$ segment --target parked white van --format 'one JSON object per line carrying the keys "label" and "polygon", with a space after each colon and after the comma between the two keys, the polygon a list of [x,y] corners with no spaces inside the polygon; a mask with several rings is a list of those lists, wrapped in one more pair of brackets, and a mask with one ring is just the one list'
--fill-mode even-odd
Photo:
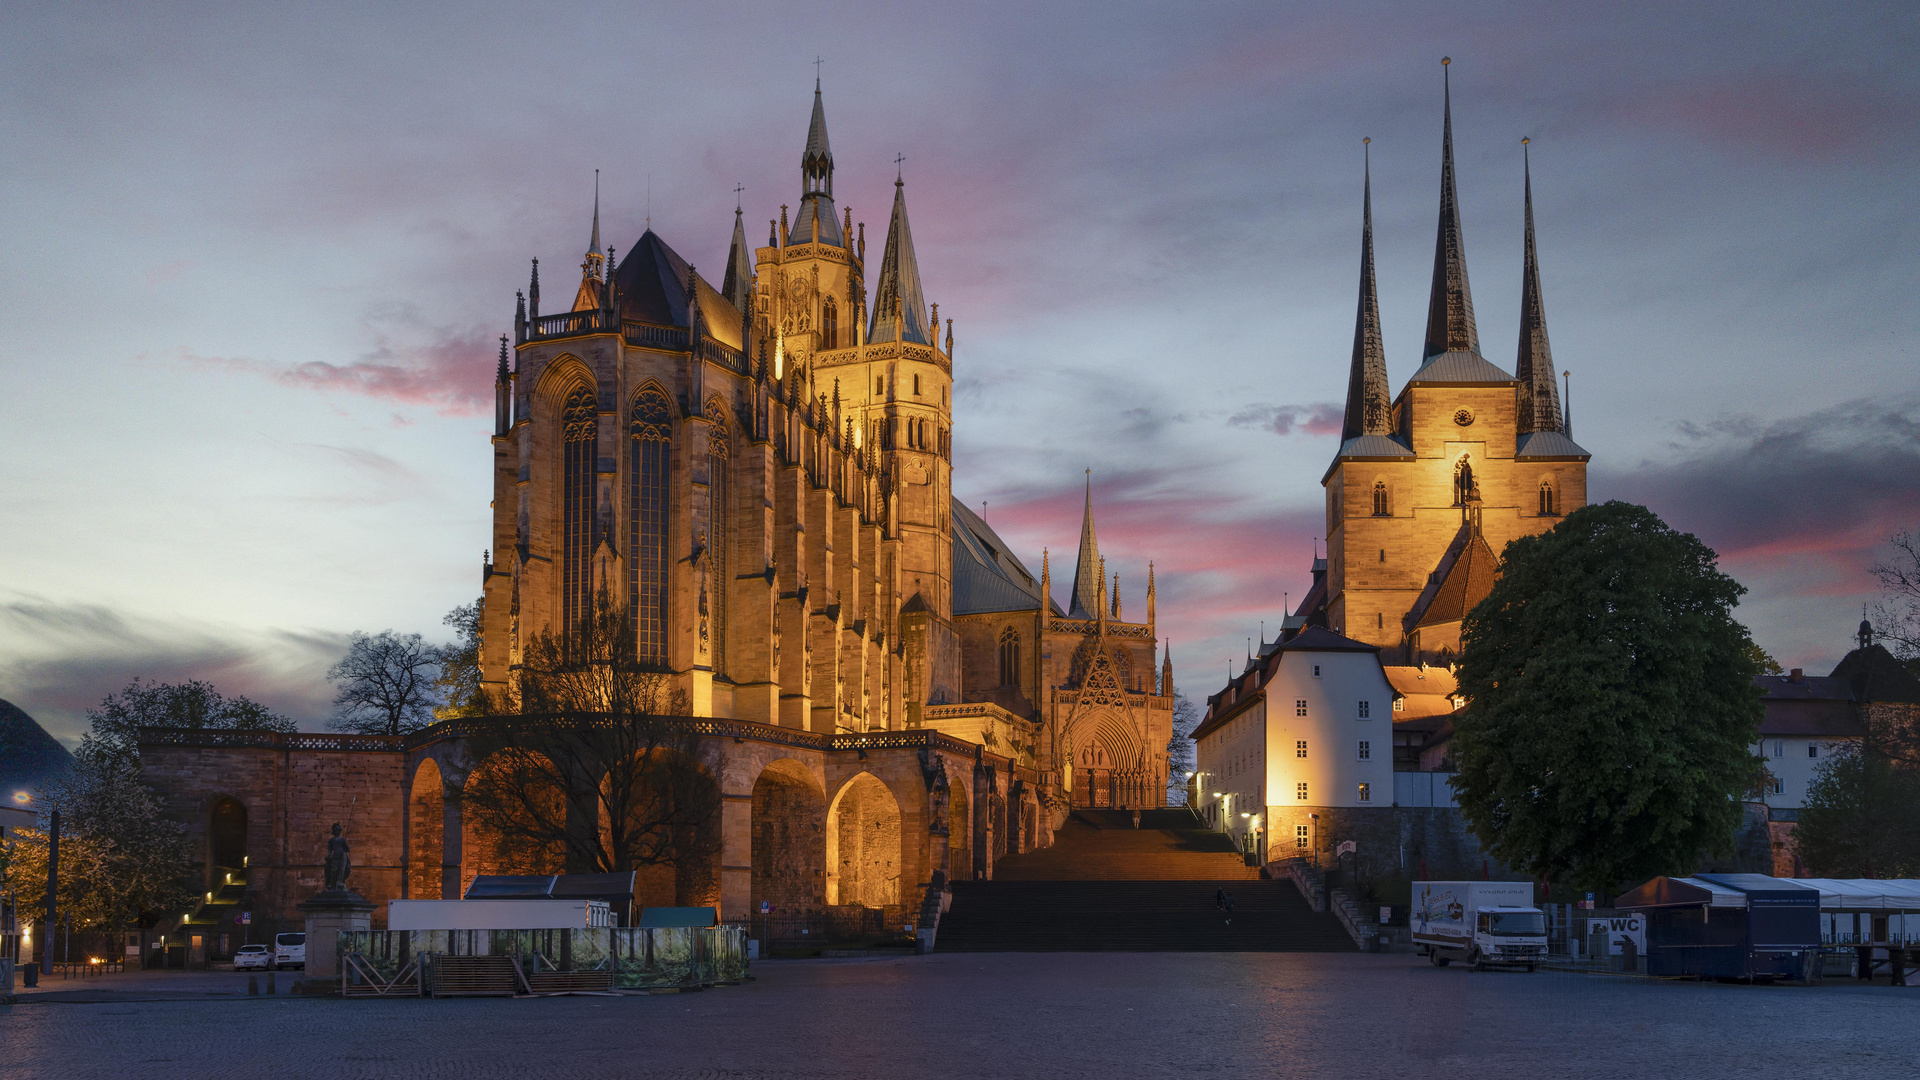
{"label": "parked white van", "polygon": [[304,971],[305,965],[306,934],[302,933],[283,933],[276,935],[272,968],[300,967]]}

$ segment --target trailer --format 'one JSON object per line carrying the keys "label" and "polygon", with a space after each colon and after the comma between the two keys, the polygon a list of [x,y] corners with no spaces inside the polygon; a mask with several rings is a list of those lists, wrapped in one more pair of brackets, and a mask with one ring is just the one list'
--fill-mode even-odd
{"label": "trailer", "polygon": [[1456,881],[1414,882],[1410,923],[1415,948],[1437,967],[1445,967],[1456,959],[1471,963],[1477,971],[1493,966],[1521,967],[1532,972],[1547,947],[1545,914],[1533,904],[1532,882]]}

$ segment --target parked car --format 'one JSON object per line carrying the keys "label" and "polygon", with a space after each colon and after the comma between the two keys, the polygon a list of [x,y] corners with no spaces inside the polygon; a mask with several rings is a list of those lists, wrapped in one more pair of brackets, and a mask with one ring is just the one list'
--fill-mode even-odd
{"label": "parked car", "polygon": [[274,953],[267,945],[244,945],[236,952],[233,959],[233,967],[234,971],[251,970],[271,970]]}
{"label": "parked car", "polygon": [[276,935],[273,960],[270,967],[279,968],[298,967],[305,970],[305,958],[306,935],[302,933],[283,933]]}

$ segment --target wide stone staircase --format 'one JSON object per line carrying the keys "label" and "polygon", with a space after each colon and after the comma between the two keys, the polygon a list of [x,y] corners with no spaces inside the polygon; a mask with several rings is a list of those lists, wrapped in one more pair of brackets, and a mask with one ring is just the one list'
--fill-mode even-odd
{"label": "wide stone staircase", "polygon": [[[1355,947],[1333,915],[1314,912],[1290,881],[1262,880],[1257,868],[1248,867],[1227,836],[1207,829],[1187,810],[1143,810],[1140,829],[1133,829],[1131,811],[1074,811],[1048,849],[1002,858],[991,881],[955,882],[951,908],[939,921],[938,951],[1149,950],[1226,951],[1351,951]],[[1235,902],[1231,924],[1215,906],[1217,891],[1224,888]]]}

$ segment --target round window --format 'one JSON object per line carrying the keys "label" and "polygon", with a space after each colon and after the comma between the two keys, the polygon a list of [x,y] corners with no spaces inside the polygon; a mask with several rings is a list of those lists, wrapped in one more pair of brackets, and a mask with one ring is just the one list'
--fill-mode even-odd
{"label": "round window", "polygon": [[1454,415],[1454,422],[1459,426],[1465,427],[1471,425],[1474,420],[1474,414],[1470,409],[1462,408],[1457,411]]}

